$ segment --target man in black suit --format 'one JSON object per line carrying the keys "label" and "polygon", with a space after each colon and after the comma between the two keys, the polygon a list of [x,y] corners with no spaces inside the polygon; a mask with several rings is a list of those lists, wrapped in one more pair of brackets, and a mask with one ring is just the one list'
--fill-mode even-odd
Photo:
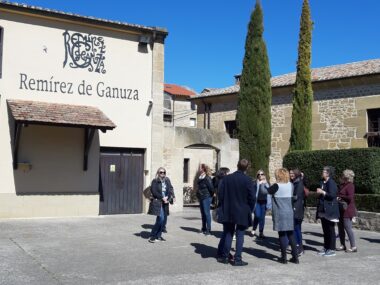
{"label": "man in black suit", "polygon": [[243,247],[245,230],[252,225],[252,211],[254,207],[256,195],[252,179],[245,174],[249,166],[249,162],[245,159],[241,159],[237,166],[238,170],[232,174],[225,177],[222,181],[218,192],[219,208],[219,220],[223,225],[223,232],[221,240],[222,244],[224,240],[223,254],[217,258],[218,262],[227,264],[230,250],[231,250],[232,238],[236,228],[236,250],[232,264],[235,266],[243,266],[249,263],[242,261],[242,251]]}

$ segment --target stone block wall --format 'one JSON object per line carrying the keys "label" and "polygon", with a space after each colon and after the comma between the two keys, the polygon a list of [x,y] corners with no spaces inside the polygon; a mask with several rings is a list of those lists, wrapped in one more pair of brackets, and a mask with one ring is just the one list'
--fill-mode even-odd
{"label": "stone block wall", "polygon": [[[342,149],[363,147],[367,147],[366,133],[367,131],[367,109],[380,108],[380,84],[377,84],[378,78],[373,79],[368,79],[368,84],[362,79],[360,80],[356,79],[340,81],[334,83],[321,83],[321,85],[314,85],[314,98],[312,118],[312,134],[313,138],[312,147],[314,150],[323,149]],[[284,156],[288,151],[291,127],[292,103],[292,91],[290,87],[273,89],[272,108],[272,152],[270,158],[270,175],[273,179],[274,170],[282,166],[282,160]],[[214,130],[225,130],[224,121],[235,120],[236,116],[237,102],[237,94],[231,94],[228,102],[217,102],[212,103],[210,119],[210,128]],[[203,128],[204,117],[203,106],[199,106],[198,111],[198,128]],[[216,97],[212,100],[217,100]]]}
{"label": "stone block wall", "polygon": [[[367,230],[380,232],[380,213],[367,212],[363,211],[358,211],[358,215],[353,221],[353,227],[357,229],[363,230]],[[308,207],[305,209],[304,220],[305,222],[312,223],[320,223],[320,220],[316,220],[316,208],[314,207]]]}

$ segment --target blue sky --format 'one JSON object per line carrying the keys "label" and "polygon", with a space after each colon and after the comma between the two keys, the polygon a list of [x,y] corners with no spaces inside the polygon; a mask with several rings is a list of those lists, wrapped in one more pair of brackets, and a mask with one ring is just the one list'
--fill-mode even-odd
{"label": "blue sky", "polygon": [[[205,87],[225,87],[233,84],[233,75],[241,72],[245,39],[249,19],[256,0],[146,0],[142,1],[130,0],[77,0],[73,1],[43,0],[19,0],[23,3],[85,15],[144,25],[166,27],[169,32],[165,49],[165,82],[188,86],[199,92]],[[380,58],[380,0],[310,0],[312,16],[314,23],[312,57],[312,67],[317,67],[370,59]],[[262,0],[264,15],[264,35],[267,45],[272,76],[293,72],[296,64],[299,27],[302,0]]]}

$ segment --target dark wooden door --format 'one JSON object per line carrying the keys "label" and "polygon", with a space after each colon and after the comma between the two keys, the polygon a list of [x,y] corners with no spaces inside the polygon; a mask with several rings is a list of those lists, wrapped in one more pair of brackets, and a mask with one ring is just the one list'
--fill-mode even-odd
{"label": "dark wooden door", "polygon": [[100,158],[100,214],[129,214],[142,213],[143,201],[144,155],[143,150],[130,150],[117,151],[115,150],[101,151]]}

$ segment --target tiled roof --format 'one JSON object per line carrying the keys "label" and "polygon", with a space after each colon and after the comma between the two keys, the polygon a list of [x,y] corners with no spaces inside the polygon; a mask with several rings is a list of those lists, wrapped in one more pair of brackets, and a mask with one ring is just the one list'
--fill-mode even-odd
{"label": "tiled roof", "polygon": [[196,93],[195,92],[181,86],[174,84],[166,84],[165,82],[164,87],[164,92],[168,93],[172,95],[179,96],[188,96],[188,97],[196,95]]}
{"label": "tiled roof", "polygon": [[7,102],[13,117],[17,121],[39,124],[58,125],[88,127],[92,127],[102,129],[114,129],[116,126],[102,111],[95,107],[88,106],[50,103],[34,101],[14,100],[7,100]]}
{"label": "tiled roof", "polygon": [[154,31],[165,35],[169,34],[165,28],[157,27],[152,27],[134,24],[124,23],[126,22],[115,21],[99,18],[87,16],[78,15],[78,14],[64,12],[56,10],[33,6],[22,3],[18,3],[14,2],[0,0],[0,8],[7,8],[23,10],[28,10],[36,13],[45,14],[49,14],[53,16],[60,17],[70,18],[75,20],[95,22],[99,24],[108,25],[115,25],[125,29],[134,30],[147,31],[151,32]]}
{"label": "tiled roof", "polygon": [[[312,69],[312,82],[326,81],[331,80],[347,78],[375,74],[380,74],[380,59],[373,59],[375,60],[370,60],[350,63],[317,68]],[[295,84],[296,72],[278,76],[276,76],[271,78],[271,84],[272,88],[290,86]],[[210,89],[207,91],[203,92],[196,97],[205,97],[210,96],[230,94],[237,93],[241,90],[239,85],[235,85],[224,88],[220,88]]]}

